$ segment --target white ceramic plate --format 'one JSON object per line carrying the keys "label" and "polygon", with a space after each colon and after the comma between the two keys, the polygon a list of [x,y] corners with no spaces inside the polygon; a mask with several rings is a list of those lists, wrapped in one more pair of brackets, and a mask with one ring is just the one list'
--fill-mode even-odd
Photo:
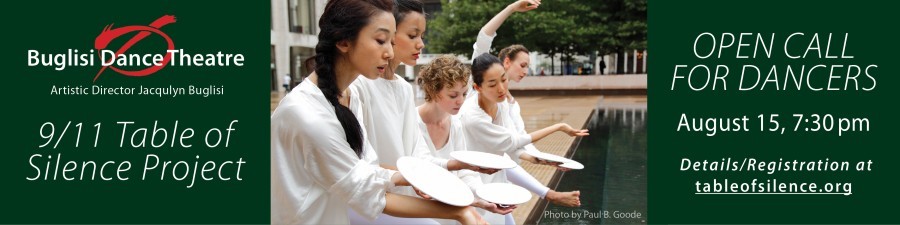
{"label": "white ceramic plate", "polygon": [[576,161],[572,160],[568,161],[570,162],[566,162],[558,166],[571,169],[578,170],[584,169],[584,165]]}
{"label": "white ceramic plate", "polygon": [[508,169],[513,168],[517,166],[516,162],[512,161],[505,153],[503,156],[482,152],[474,151],[455,151],[450,153],[451,157],[462,162],[472,165],[484,168],[495,169]]}
{"label": "white ceramic plate", "polygon": [[530,200],[532,196],[530,192],[524,188],[513,184],[505,183],[492,183],[483,185],[476,190],[477,197],[489,202],[505,205],[516,205],[524,203]]}
{"label": "white ceramic plate", "polygon": [[431,163],[415,157],[401,157],[397,162],[397,168],[410,184],[426,194],[430,195],[434,199],[450,205],[459,206],[469,206],[474,200],[474,195],[468,186],[456,176],[445,169]]}
{"label": "white ceramic plate", "polygon": [[540,159],[548,161],[553,162],[565,163],[573,160],[560,156],[543,152],[537,151],[527,151],[525,152],[539,159]]}
{"label": "white ceramic plate", "polygon": [[582,164],[576,161],[560,156],[556,155],[532,150],[528,150],[526,153],[540,159],[552,162],[557,162],[562,163],[560,167],[579,170],[585,168]]}

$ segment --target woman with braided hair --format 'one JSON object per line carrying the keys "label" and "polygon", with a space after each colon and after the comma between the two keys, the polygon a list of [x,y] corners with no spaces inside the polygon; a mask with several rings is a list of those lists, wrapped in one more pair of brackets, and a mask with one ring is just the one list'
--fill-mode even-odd
{"label": "woman with braided hair", "polygon": [[361,74],[370,79],[383,74],[393,54],[391,41],[397,26],[391,13],[393,5],[390,0],[329,0],[319,23],[320,31],[315,56],[308,61],[314,64],[315,71],[283,99],[271,116],[271,224],[349,224],[348,208],[370,219],[376,219],[381,213],[401,217],[436,218],[452,219],[464,224],[482,224],[484,220],[470,207],[454,207],[439,202],[392,194],[385,191],[396,185],[410,185],[399,172],[382,168],[377,165],[377,157],[366,140],[358,118],[349,109],[349,102],[339,100],[344,89]]}

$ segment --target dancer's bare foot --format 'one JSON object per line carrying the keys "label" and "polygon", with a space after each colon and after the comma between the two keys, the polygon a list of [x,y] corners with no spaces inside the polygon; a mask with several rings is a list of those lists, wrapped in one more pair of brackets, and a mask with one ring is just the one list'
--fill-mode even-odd
{"label": "dancer's bare foot", "polygon": [[580,200],[580,191],[563,192],[559,192],[551,190],[546,194],[545,198],[552,203],[558,205],[568,207],[578,207],[581,205]]}

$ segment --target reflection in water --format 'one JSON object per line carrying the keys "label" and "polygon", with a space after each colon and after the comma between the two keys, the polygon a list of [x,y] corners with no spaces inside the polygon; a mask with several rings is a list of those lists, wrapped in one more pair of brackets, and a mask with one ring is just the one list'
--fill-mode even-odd
{"label": "reflection in water", "polygon": [[615,106],[601,104],[596,108],[588,126],[591,135],[582,139],[572,158],[585,165],[585,169],[566,172],[555,190],[562,191],[580,190],[582,203],[581,208],[569,208],[549,205],[545,210],[539,224],[646,224],[647,218],[647,169],[647,149],[646,104]]}

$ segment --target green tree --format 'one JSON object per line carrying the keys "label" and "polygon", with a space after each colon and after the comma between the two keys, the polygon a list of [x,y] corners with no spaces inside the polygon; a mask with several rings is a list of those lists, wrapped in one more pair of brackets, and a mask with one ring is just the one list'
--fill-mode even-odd
{"label": "green tree", "polygon": [[[531,50],[554,56],[560,55],[563,61],[570,62],[575,55],[608,54],[616,52],[621,56],[625,50],[635,49],[640,50],[646,49],[646,0],[611,0],[595,1],[573,0],[544,0],[538,9],[524,13],[513,13],[498,30],[498,38],[494,40],[492,53],[496,53],[498,49],[513,44],[523,44]],[[471,53],[476,36],[482,26],[512,1],[468,0],[454,0],[451,4],[446,0],[442,0],[442,12],[437,13],[434,20],[429,21],[428,52],[435,52],[467,55]]]}

